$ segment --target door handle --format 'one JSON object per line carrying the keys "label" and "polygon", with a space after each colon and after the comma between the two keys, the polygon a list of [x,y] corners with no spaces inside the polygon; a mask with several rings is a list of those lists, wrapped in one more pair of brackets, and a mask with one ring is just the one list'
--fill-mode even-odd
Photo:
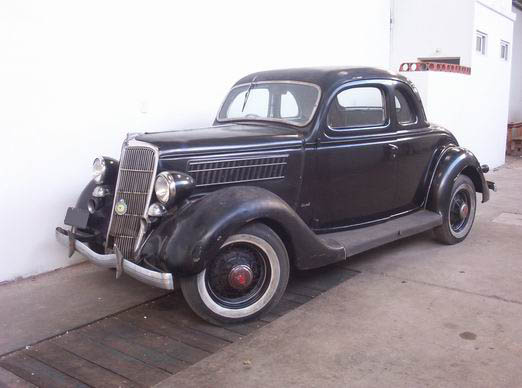
{"label": "door handle", "polygon": [[392,159],[396,158],[399,148],[397,145],[393,144],[386,144],[385,147],[389,154]]}

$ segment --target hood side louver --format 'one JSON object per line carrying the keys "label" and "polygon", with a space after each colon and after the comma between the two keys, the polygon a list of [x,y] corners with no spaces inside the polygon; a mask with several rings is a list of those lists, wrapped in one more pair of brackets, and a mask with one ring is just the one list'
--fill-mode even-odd
{"label": "hood side louver", "polygon": [[288,155],[259,156],[221,159],[194,160],[188,162],[188,173],[194,178],[197,187],[248,182],[275,179],[280,179],[285,177]]}

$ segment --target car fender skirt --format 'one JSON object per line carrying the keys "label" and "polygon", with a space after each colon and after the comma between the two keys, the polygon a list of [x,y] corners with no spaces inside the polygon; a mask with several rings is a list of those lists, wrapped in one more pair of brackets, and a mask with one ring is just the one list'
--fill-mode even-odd
{"label": "car fender skirt", "polygon": [[164,220],[148,237],[141,250],[141,255],[146,259],[164,266],[173,273],[183,276],[196,274],[203,270],[209,261],[213,259],[227,238],[235,233],[246,224],[257,221],[266,223],[270,226],[276,225],[281,237],[287,248],[295,266],[300,269],[310,269],[346,259],[344,248],[335,242],[322,240],[312,231],[286,202],[272,192],[258,187],[248,186],[234,186],[215,191],[198,200],[181,207],[174,215]]}
{"label": "car fender skirt", "polygon": [[490,193],[480,164],[474,154],[463,148],[454,146],[447,149],[442,153],[435,171],[428,195],[427,208],[440,213],[442,209],[446,209],[449,204],[451,191],[455,180],[461,173],[467,176],[474,182],[476,191],[482,193],[482,202],[488,201]]}

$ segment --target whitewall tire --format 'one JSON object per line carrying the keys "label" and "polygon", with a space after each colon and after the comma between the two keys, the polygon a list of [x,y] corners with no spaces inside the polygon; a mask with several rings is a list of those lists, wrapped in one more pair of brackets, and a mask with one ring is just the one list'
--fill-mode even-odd
{"label": "whitewall tire", "polygon": [[266,312],[279,301],[287,286],[289,274],[289,258],[284,244],[276,233],[264,224],[256,223],[247,226],[228,238],[220,249],[218,255],[207,266],[203,271],[196,275],[182,279],[181,286],[184,296],[191,308],[204,319],[215,324],[240,322],[254,318]]}

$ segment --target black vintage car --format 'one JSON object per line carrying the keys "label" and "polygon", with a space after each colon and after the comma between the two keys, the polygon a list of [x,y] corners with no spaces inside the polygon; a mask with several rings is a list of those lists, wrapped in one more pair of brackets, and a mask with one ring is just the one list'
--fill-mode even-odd
{"label": "black vintage car", "polygon": [[57,228],[57,239],[69,247],[70,256],[76,251],[98,265],[117,268],[117,276],[124,273],[151,285],[172,290],[178,283],[191,308],[203,318],[214,323],[236,322],[259,316],[276,304],[285,290],[291,268],[306,270],[345,260],[353,255],[407,236],[433,229],[437,238],[446,245],[462,242],[470,232],[475,216],[477,191],[487,201],[494,184],[484,179],[488,167],[480,164],[471,152],[461,147],[450,131],[427,122],[419,95],[412,83],[400,75],[373,68],[312,68],[260,72],[244,77],[235,84],[221,106],[213,126],[207,128],[129,135],[123,144],[120,161],[105,156],[96,158],[93,168],[93,179],[82,192],[76,206],[68,209],[65,222],[71,229]]}

